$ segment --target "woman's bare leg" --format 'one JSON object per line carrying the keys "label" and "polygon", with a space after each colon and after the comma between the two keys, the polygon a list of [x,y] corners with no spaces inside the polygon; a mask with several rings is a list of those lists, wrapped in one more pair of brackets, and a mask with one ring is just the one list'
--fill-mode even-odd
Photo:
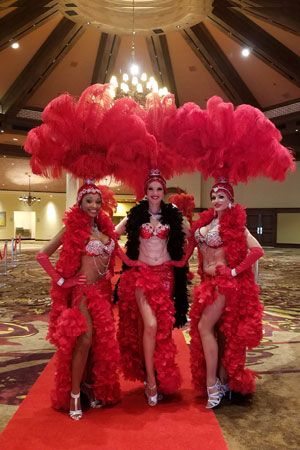
{"label": "woman's bare leg", "polygon": [[[87,331],[78,337],[73,351],[71,371],[71,389],[74,395],[80,393],[80,386],[85,369],[92,341],[92,320],[84,299],[83,299],[80,304],[79,308],[82,314],[85,316],[87,324]],[[70,409],[74,409],[74,399],[71,398]],[[77,407],[80,408],[80,400]]]}
{"label": "woman's bare leg", "polygon": [[143,334],[143,346],[145,362],[147,378],[147,381],[150,386],[154,386],[156,382],[155,378],[154,359],[154,354],[156,342],[157,324],[156,318],[150,306],[147,301],[145,296],[142,290],[138,289],[136,293],[137,304],[142,318],[144,327]]}
{"label": "woman's bare leg", "polygon": [[204,310],[198,325],[200,335],[206,363],[207,377],[207,386],[212,386],[216,383],[216,379],[218,363],[218,344],[215,336],[214,329],[215,325],[218,321],[223,311],[225,303],[225,296],[218,294],[213,304],[207,306]]}

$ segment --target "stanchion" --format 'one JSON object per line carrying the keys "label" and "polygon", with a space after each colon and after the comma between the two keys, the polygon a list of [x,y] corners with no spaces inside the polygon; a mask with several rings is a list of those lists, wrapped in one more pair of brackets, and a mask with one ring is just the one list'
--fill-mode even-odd
{"label": "stanchion", "polygon": [[21,255],[21,235],[19,235],[18,238],[18,242],[19,246],[18,251],[19,255]]}
{"label": "stanchion", "polygon": [[[6,277],[7,273],[7,242],[6,240],[3,247],[3,251],[0,250],[0,259],[3,264],[4,268],[4,272],[2,273],[1,271],[1,274],[5,275]],[[0,283],[0,286],[3,287],[5,286],[5,283]]]}

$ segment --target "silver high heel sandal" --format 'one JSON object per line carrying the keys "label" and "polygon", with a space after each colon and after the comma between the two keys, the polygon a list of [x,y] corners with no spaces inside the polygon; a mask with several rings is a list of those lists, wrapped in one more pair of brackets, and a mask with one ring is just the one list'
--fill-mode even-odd
{"label": "silver high heel sandal", "polygon": [[85,382],[83,384],[82,382],[81,389],[82,391],[87,397],[91,408],[96,409],[102,408],[104,406],[104,402],[100,400],[95,399],[94,396],[93,389],[91,385]]}
{"label": "silver high heel sandal", "polygon": [[[145,382],[144,381],[145,389],[145,394],[147,398],[148,404],[150,406],[156,406],[158,402],[158,395],[157,388],[156,384],[155,384],[151,386],[149,383]],[[153,391],[155,392],[153,395]]]}
{"label": "silver high heel sandal", "polygon": [[221,388],[221,384],[219,379],[217,378],[215,384],[211,386],[207,386],[208,401],[207,402],[206,408],[208,409],[212,409],[218,406],[220,403],[222,399],[223,395],[223,391]]}
{"label": "silver high heel sandal", "polygon": [[69,413],[70,418],[74,420],[80,420],[82,417],[82,410],[80,409],[78,409],[78,400],[80,397],[80,392],[77,394],[73,394],[75,393],[71,392],[71,399],[72,397],[75,401],[75,408],[74,410],[70,410]]}

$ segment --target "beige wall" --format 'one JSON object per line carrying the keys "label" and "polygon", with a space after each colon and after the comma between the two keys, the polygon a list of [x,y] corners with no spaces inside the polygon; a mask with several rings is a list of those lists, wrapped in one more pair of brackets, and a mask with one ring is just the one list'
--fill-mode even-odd
{"label": "beige wall", "polygon": [[11,239],[14,235],[14,228],[13,211],[36,211],[36,239],[49,239],[55,235],[59,231],[62,226],[62,219],[65,209],[65,194],[60,193],[56,194],[40,193],[35,195],[41,198],[41,201],[36,203],[30,207],[22,202],[18,200],[19,195],[24,194],[24,192],[10,191],[0,191],[0,211],[6,211],[6,227],[0,227],[0,239]]}
{"label": "beige wall", "polygon": [[282,244],[300,244],[300,213],[279,213],[277,216],[277,243]]}
{"label": "beige wall", "polygon": [[197,208],[201,207],[201,175],[198,173],[194,173],[190,174],[182,174],[184,175],[174,177],[167,182],[167,187],[179,187],[184,190],[189,194],[191,194],[194,196],[196,209]]}

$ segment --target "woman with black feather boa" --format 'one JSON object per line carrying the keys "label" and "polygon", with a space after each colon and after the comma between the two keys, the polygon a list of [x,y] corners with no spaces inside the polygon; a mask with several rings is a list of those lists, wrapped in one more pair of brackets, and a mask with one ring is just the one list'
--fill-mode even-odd
{"label": "woman with black feather boa", "polygon": [[156,406],[159,397],[158,391],[166,394],[175,392],[180,386],[180,373],[175,360],[176,348],[172,338],[172,330],[174,326],[179,327],[185,324],[188,307],[187,292],[187,268],[171,268],[168,263],[171,260],[180,260],[183,254],[185,239],[182,215],[178,209],[171,204],[164,203],[163,198],[166,188],[166,183],[158,171],[153,169],[145,183],[145,191],[147,198],[131,209],[128,215],[116,228],[117,233],[121,234],[125,231],[128,239],[126,244],[127,256],[133,260],[138,260],[145,264],[141,267],[125,268],[121,277],[118,289],[120,318],[118,336],[120,345],[122,365],[125,377],[132,380],[140,380],[145,382],[145,392],[149,406]]}

